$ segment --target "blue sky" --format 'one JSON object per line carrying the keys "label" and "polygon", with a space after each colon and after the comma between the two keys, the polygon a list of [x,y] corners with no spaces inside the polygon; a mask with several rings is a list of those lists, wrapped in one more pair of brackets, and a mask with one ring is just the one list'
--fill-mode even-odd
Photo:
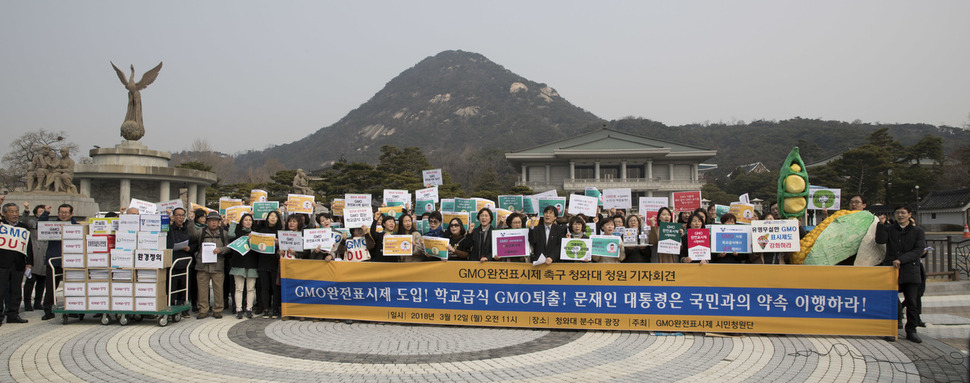
{"label": "blue sky", "polygon": [[155,149],[174,151],[188,148],[195,138],[205,138],[217,150],[233,153],[296,140],[333,123],[370,98],[391,79],[424,58],[451,49],[477,52],[523,77],[552,86],[567,100],[605,119],[639,116],[672,125],[795,117],[962,126],[970,121],[970,1],[675,1],[599,2],[539,1],[525,2],[381,1],[359,2],[299,1],[273,2],[231,1],[94,1],[0,1],[0,129],[5,135],[42,129],[66,132],[85,154],[93,145],[111,146],[120,142],[119,129],[125,113],[127,97],[108,61],[126,69],[133,63],[138,75],[164,61],[159,79],[142,93],[147,134],[141,141]]}

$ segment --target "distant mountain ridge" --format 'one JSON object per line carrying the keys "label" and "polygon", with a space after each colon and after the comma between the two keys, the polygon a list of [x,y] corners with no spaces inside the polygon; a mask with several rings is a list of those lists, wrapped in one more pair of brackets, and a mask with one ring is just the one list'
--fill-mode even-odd
{"label": "distant mountain ridge", "polygon": [[276,158],[289,168],[302,167],[314,170],[328,165],[337,160],[376,162],[382,145],[393,145],[398,147],[419,146],[428,154],[443,151],[455,154],[470,153],[482,148],[521,148],[540,144],[556,138],[585,131],[591,123],[601,122],[600,118],[566,101],[551,87],[519,76],[479,54],[460,51],[446,51],[423,60],[391,80],[369,100],[332,125],[294,142],[240,155],[236,161],[237,169],[258,166],[269,158]]}
{"label": "distant mountain ridge", "polygon": [[793,146],[799,146],[805,162],[821,160],[864,143],[872,132],[887,126],[891,135],[904,145],[911,145],[927,134],[943,137],[945,152],[970,143],[970,131],[958,128],[925,124],[875,124],[796,118],[786,120],[668,126],[660,122],[639,118],[606,121],[568,102],[551,86],[524,78],[476,53],[452,50],[426,58],[391,80],[375,95],[332,125],[321,129],[297,141],[239,155],[233,167],[237,174],[270,163],[291,169],[302,168],[311,171],[326,167],[338,160],[377,163],[382,145],[420,147],[436,167],[442,167],[468,188],[477,173],[490,166],[508,181],[514,178],[515,170],[508,166],[501,153],[528,148],[605,127],[629,133],[718,150],[718,155],[708,162],[719,164],[715,175],[725,175],[742,163],[764,162],[773,172]]}

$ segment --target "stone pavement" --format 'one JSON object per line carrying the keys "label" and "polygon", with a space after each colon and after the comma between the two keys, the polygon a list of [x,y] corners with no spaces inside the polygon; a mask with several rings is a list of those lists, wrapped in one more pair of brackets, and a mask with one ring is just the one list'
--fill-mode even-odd
{"label": "stone pavement", "polygon": [[967,382],[966,356],[970,329],[970,291],[960,287],[957,292],[933,287],[924,298],[925,328],[919,329],[924,341],[921,345],[902,339],[890,343],[879,338],[852,337],[754,335],[728,337],[687,334],[681,336],[620,331],[541,330],[340,322],[226,318],[188,319],[162,327],[149,320],[120,327],[117,323],[104,326],[92,319],[61,324],[61,318],[41,322],[39,310],[25,314],[29,324],[4,324],[0,329],[0,381],[116,381],[120,382],[193,381],[239,381],[436,382],[440,381],[619,382],[675,381],[694,382],[768,381],[827,382]]}

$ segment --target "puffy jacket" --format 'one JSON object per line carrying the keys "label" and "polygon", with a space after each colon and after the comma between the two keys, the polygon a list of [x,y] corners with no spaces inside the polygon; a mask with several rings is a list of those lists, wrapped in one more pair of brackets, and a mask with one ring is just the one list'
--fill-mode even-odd
{"label": "puffy jacket", "polygon": [[892,266],[894,260],[900,260],[898,283],[921,283],[920,266],[920,258],[926,246],[925,241],[925,235],[924,230],[912,224],[902,227],[897,224],[877,225],[876,236],[875,240],[877,244],[886,244],[886,256],[881,266]]}

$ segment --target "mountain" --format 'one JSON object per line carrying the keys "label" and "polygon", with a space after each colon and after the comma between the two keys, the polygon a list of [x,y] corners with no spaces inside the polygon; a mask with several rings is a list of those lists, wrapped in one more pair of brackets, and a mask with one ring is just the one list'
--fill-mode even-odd
{"label": "mountain", "polygon": [[337,160],[377,162],[382,144],[400,147],[418,146],[433,159],[469,155],[486,148],[500,148],[504,151],[529,147],[588,130],[588,126],[601,121],[598,117],[569,103],[548,85],[531,81],[508,70],[480,54],[460,51],[445,51],[421,61],[391,80],[369,100],[332,125],[321,129],[298,141],[273,147],[260,152],[249,152],[236,158],[236,170],[257,167],[274,157],[288,168],[303,167],[310,171],[325,167]]}

